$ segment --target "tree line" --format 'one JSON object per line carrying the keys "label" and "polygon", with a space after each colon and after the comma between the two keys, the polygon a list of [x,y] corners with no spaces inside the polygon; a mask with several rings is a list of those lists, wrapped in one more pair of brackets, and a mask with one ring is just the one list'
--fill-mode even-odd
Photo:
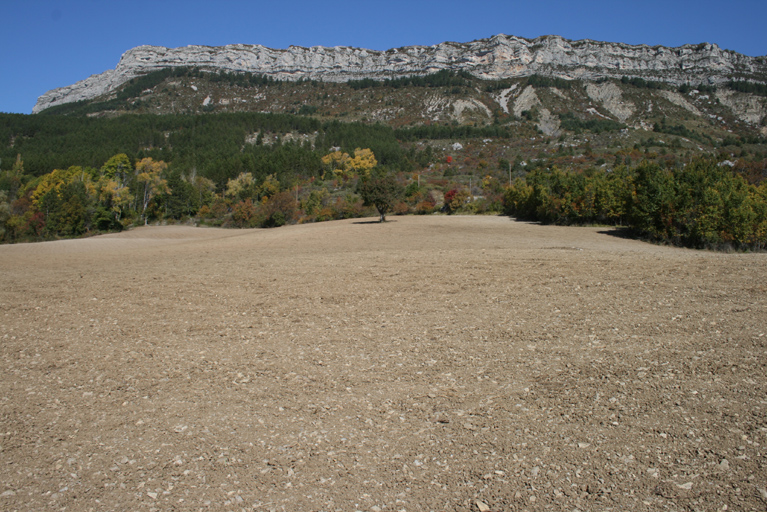
{"label": "tree line", "polygon": [[441,70],[430,74],[422,75],[415,75],[392,79],[388,79],[378,80],[370,78],[355,80],[348,80],[346,85],[355,90],[382,87],[395,89],[405,87],[427,87],[431,88],[440,87],[465,87],[470,86],[478,79],[468,72],[464,71]]}
{"label": "tree line", "polygon": [[654,241],[696,248],[732,248],[740,250],[764,250],[767,246],[767,182],[752,184],[728,167],[711,160],[697,160],[683,167],[669,169],[652,162],[643,162],[634,168],[619,165],[616,169],[578,172],[557,169],[537,169],[508,187],[504,194],[504,213],[523,219],[561,225],[604,224],[627,226],[636,236]]}
{"label": "tree line", "polygon": [[126,227],[155,222],[189,221],[223,227],[275,227],[290,223],[323,221],[368,215],[375,206],[382,220],[387,213],[475,213],[499,211],[523,220],[564,225],[623,225],[635,236],[657,242],[697,248],[749,250],[767,250],[767,181],[751,182],[734,169],[711,160],[696,160],[683,167],[668,168],[651,161],[643,161],[635,167],[594,168],[584,171],[537,167],[505,186],[491,174],[475,181],[473,188],[439,177],[429,183],[383,166],[369,148],[357,148],[350,153],[336,149],[319,158],[320,171],[317,176],[297,175],[289,179],[275,172],[262,177],[243,171],[228,179],[221,189],[209,177],[187,172],[149,156],[135,161],[123,153],[115,155],[98,167],[71,166],[38,176],[27,175],[20,155],[10,170],[0,173],[0,242],[43,240],[121,230]]}
{"label": "tree line", "polygon": [[[0,242],[37,241],[114,231],[151,222],[170,222],[187,221],[225,227],[274,227],[297,222],[310,222],[357,217],[371,212],[365,207],[376,207],[382,219],[400,203],[397,213],[404,213],[410,209],[403,201],[404,188],[400,183],[403,179],[397,172],[381,165],[375,154],[368,148],[357,148],[350,154],[337,148],[319,159],[319,172],[315,175],[300,173],[292,175],[277,171],[261,177],[243,170],[227,179],[223,187],[217,187],[213,180],[194,172],[184,172],[174,165],[149,157],[133,160],[123,153],[114,155],[98,167],[71,166],[38,176],[26,174],[24,161],[19,154],[10,170],[0,172]],[[424,190],[410,190],[410,202],[423,201]]]}

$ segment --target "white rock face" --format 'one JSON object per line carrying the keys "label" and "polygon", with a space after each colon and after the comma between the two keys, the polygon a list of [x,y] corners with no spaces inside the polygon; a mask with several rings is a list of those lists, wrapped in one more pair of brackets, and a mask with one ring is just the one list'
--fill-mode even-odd
{"label": "white rock face", "polygon": [[535,92],[535,87],[528,85],[522,92],[515,101],[513,108],[513,112],[514,116],[519,117],[523,111],[527,111],[531,110],[536,106],[540,107],[542,105],[538,97]]}
{"label": "white rock face", "polygon": [[599,103],[611,114],[618,118],[621,122],[625,122],[634,113],[635,109],[633,104],[629,102],[624,102],[620,88],[613,83],[596,84],[592,83],[586,85],[586,92],[591,99]]}
{"label": "white rock face", "polygon": [[509,114],[509,109],[508,107],[510,94],[511,95],[517,87],[517,84],[513,84],[513,86],[500,92],[495,99],[501,107],[503,111],[507,114]]}
{"label": "white rock face", "polygon": [[672,103],[685,109],[694,114],[698,116],[704,115],[693,105],[686,100],[680,93],[672,91],[660,91],[660,94]]}
{"label": "white rock face", "polygon": [[716,92],[716,97],[723,104],[728,107],[742,120],[748,123],[756,125],[760,124],[764,118],[767,111],[767,99],[743,94],[732,91],[725,91],[724,90]]}
{"label": "white rock face", "polygon": [[61,104],[94,98],[112,91],[130,79],[163,68],[186,66],[233,72],[247,72],[268,75],[278,79],[298,80],[304,78],[325,81],[342,81],[365,78],[381,78],[432,73],[443,69],[464,70],[484,79],[503,79],[537,74],[567,78],[591,79],[626,76],[660,80],[675,84],[704,82],[713,84],[726,81],[731,73],[738,72],[740,76],[757,78],[767,72],[767,65],[754,58],[721,49],[713,44],[687,45],[675,48],[600,42],[588,40],[572,41],[556,36],[546,36],[530,40],[512,36],[498,35],[491,38],[465,43],[447,42],[432,46],[415,46],[379,51],[347,47],[291,47],[287,49],[273,49],[258,45],[237,44],[220,47],[194,46],[173,49],[150,46],[139,46],[124,53],[116,68],[68,86],[47,92],[39,98],[33,113]]}
{"label": "white rock face", "polygon": [[556,136],[560,134],[559,128],[561,124],[559,117],[554,115],[546,108],[541,108],[539,115],[539,119],[536,125],[545,135],[552,136]]}
{"label": "white rock face", "polygon": [[485,117],[492,118],[492,113],[488,107],[479,101],[471,99],[473,100],[456,100],[453,104],[453,118],[460,122],[467,111],[480,111]]}

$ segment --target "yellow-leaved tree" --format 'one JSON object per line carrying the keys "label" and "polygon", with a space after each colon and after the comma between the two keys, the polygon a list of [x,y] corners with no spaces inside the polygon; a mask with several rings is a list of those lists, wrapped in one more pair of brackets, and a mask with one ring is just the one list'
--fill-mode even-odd
{"label": "yellow-leaved tree", "polygon": [[72,166],[67,169],[56,169],[49,173],[42,176],[39,181],[37,186],[32,194],[32,203],[39,208],[45,200],[51,194],[56,194],[58,197],[63,187],[74,181],[82,181],[87,185],[91,185],[90,175],[79,166]]}
{"label": "yellow-leaved tree", "polygon": [[370,170],[376,167],[378,163],[372,150],[365,148],[363,149],[357,148],[354,153],[354,157],[349,162],[349,167],[355,172],[360,175],[369,176]]}
{"label": "yellow-leaved tree", "polygon": [[350,158],[348,153],[342,153],[339,149],[322,157],[321,162],[328,167],[328,169],[337,177],[343,177],[346,169],[346,164]]}
{"label": "yellow-leaved tree", "polygon": [[356,148],[353,157],[348,154],[339,150],[328,154],[322,157],[322,161],[333,173],[338,178],[346,180],[354,177],[358,175],[368,176],[371,169],[375,168],[378,163],[372,151],[368,148]]}
{"label": "yellow-leaved tree", "polygon": [[129,180],[133,170],[130,160],[125,153],[121,153],[112,157],[101,167],[100,172],[101,175],[97,185],[98,190],[99,200],[103,205],[111,211],[116,221],[120,222],[123,214],[135,197],[130,193]]}
{"label": "yellow-leaved tree", "polygon": [[118,181],[104,177],[98,181],[99,201],[111,211],[114,217],[115,221],[120,222],[122,218],[123,213],[134,199],[134,195],[130,193],[129,187],[121,185]]}
{"label": "yellow-leaved tree", "polygon": [[171,192],[167,182],[162,176],[168,165],[163,161],[154,161],[152,158],[148,157],[137,162],[135,169],[137,176],[138,189],[142,204],[141,215],[144,219],[145,226],[148,221],[146,211],[151,200],[158,194],[167,194]]}
{"label": "yellow-leaved tree", "polygon": [[224,195],[234,200],[244,200],[253,197],[256,191],[256,183],[252,173],[246,172],[241,173],[235,178],[228,180]]}

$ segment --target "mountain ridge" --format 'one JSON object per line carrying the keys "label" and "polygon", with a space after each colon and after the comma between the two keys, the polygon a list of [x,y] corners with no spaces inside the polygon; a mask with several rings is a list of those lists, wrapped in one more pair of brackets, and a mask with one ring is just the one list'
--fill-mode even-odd
{"label": "mountain ridge", "polygon": [[194,45],[176,48],[143,45],[126,51],[115,68],[63,87],[51,90],[40,96],[32,112],[37,113],[54,106],[91,99],[110,93],[134,78],[162,69],[189,66],[215,71],[256,73],[282,80],[316,80],[326,82],[341,82],[368,78],[379,79],[428,74],[442,70],[467,71],[482,79],[494,80],[539,75],[567,79],[594,80],[627,77],[653,80],[675,85],[718,85],[733,79],[767,83],[767,58],[742,55],[710,43],[688,44],[678,47],[654,46],[604,42],[587,39],[572,41],[559,36],[543,36],[533,39],[501,34],[467,43],[445,42],[430,46],[408,46],[381,51],[345,46],[327,47],[317,46],[309,47],[291,46],[286,49],[274,49],[259,45],[235,44],[217,47]]}

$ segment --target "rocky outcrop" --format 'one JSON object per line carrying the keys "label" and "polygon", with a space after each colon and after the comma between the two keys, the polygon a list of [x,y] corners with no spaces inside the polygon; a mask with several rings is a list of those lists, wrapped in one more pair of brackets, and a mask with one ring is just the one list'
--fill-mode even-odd
{"label": "rocky outcrop", "polygon": [[625,122],[628,118],[634,114],[635,108],[631,102],[624,101],[621,90],[615,83],[608,82],[601,84],[591,83],[587,84],[586,89],[587,94],[590,98],[603,106],[607,111],[621,122]]}
{"label": "rocky outcrop", "polygon": [[[737,117],[743,121],[752,124],[762,124],[767,112],[767,101],[763,98],[738,93],[724,90],[716,92],[716,98],[724,105],[730,108]],[[766,127],[763,126],[762,133],[767,134]]]}
{"label": "rocky outcrop", "polygon": [[464,70],[484,79],[503,79],[537,74],[572,79],[594,79],[626,76],[665,81],[673,84],[692,83],[717,84],[736,76],[742,79],[763,80],[767,73],[767,66],[761,58],[753,58],[720,48],[714,44],[687,45],[675,48],[600,42],[588,40],[572,41],[556,36],[546,36],[530,40],[513,36],[499,35],[491,38],[465,43],[447,42],[432,46],[415,46],[379,51],[348,47],[291,47],[287,49],[273,49],[258,45],[231,45],[220,47],[192,46],[171,49],[162,47],[142,46],[130,50],[123,55],[115,69],[93,76],[69,86],[47,92],[39,98],[33,113],[60,104],[95,98],[110,93],[132,78],[160,69],[181,66],[190,66],[213,70],[262,74],[285,80],[310,79],[324,81],[342,81],[365,78],[386,78],[430,73],[445,69]]}

